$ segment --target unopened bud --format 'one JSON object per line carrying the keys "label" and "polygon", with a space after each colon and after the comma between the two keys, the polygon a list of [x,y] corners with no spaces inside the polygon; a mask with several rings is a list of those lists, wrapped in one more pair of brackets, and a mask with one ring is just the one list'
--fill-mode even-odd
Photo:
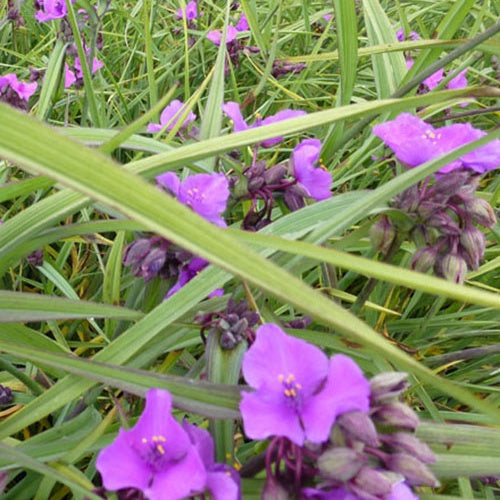
{"label": "unopened bud", "polygon": [[442,234],[449,235],[460,235],[461,230],[456,220],[445,212],[441,211],[436,213],[435,213],[429,218],[427,222],[429,226],[437,228]]}
{"label": "unopened bud", "polygon": [[437,256],[437,251],[433,246],[421,248],[415,252],[412,258],[411,264],[411,268],[416,271],[424,273],[432,269],[435,263]]}
{"label": "unopened bud", "polygon": [[436,260],[436,263],[434,267],[436,274],[450,281],[460,284],[464,282],[467,270],[467,263],[463,258],[455,253],[451,253],[442,256]]}
{"label": "unopened bud", "polygon": [[410,407],[403,403],[399,402],[389,402],[391,403],[384,404],[379,407],[373,415],[373,419],[378,423],[387,426],[411,430],[415,430],[419,424],[419,420],[417,415]]}
{"label": "unopened bud", "polygon": [[349,480],[357,474],[366,461],[366,457],[362,454],[353,449],[349,448],[336,447],[326,450],[318,459],[317,463],[321,474],[325,477],[338,481],[344,482]]}
{"label": "unopened bud", "polygon": [[407,377],[407,373],[401,372],[384,372],[373,377],[370,381],[372,403],[378,403],[390,400],[398,397],[408,386]]}
{"label": "unopened bud", "polygon": [[383,217],[380,221],[371,226],[369,233],[371,242],[373,247],[378,251],[386,255],[390,248],[396,237],[396,231],[394,227],[387,217]]}
{"label": "unopened bud", "polygon": [[477,198],[469,198],[464,204],[466,212],[472,221],[477,223],[483,226],[488,228],[492,228],[496,223],[496,217],[494,212],[491,206],[486,200]]}
{"label": "unopened bud", "polygon": [[470,269],[477,269],[485,251],[486,241],[484,234],[480,230],[470,224],[462,233],[459,240],[461,246],[466,253],[462,254],[466,261]]}
{"label": "unopened bud", "polygon": [[5,405],[9,404],[13,401],[12,392],[9,386],[4,386],[0,384],[0,405]]}
{"label": "unopened bud", "polygon": [[144,258],[149,252],[151,248],[150,240],[144,238],[135,241],[128,245],[124,253],[122,261],[124,265],[129,266],[136,264]]}
{"label": "unopened bud", "polygon": [[281,182],[284,178],[287,172],[287,168],[285,165],[279,164],[265,171],[263,175],[266,185],[273,185]]}
{"label": "unopened bud", "polygon": [[140,266],[140,274],[146,282],[152,279],[157,276],[164,264],[166,259],[166,255],[165,251],[159,248],[155,248],[145,257]]}
{"label": "unopened bud", "polygon": [[247,187],[249,192],[252,192],[257,191],[263,187],[265,183],[265,181],[263,177],[252,177],[252,178],[248,180],[248,184]]}
{"label": "unopened bud", "polygon": [[462,188],[465,184],[469,182],[470,174],[467,170],[455,170],[446,174],[440,175],[432,187],[431,190],[437,194],[443,194],[449,196],[453,195]]}
{"label": "unopened bud", "polygon": [[382,440],[396,452],[405,452],[415,457],[425,463],[432,463],[436,461],[436,458],[429,446],[412,434],[401,432],[397,432],[392,434],[382,436]]}
{"label": "unopened bud", "polygon": [[366,494],[371,495],[376,498],[384,498],[392,492],[392,483],[384,474],[368,467],[363,467],[356,476],[352,482],[353,491],[363,498]]}
{"label": "unopened bud", "polygon": [[305,206],[304,198],[291,189],[286,189],[283,196],[284,201],[286,205],[291,211],[295,211],[300,209]]}
{"label": "unopened bud", "polygon": [[421,461],[414,457],[405,453],[395,453],[388,456],[385,462],[386,467],[403,475],[410,485],[438,486],[439,482],[433,474]]}
{"label": "unopened bud", "polygon": [[337,419],[337,423],[348,438],[360,441],[372,447],[379,447],[381,443],[379,441],[376,429],[371,419],[368,414],[360,411],[352,411],[343,414]]}

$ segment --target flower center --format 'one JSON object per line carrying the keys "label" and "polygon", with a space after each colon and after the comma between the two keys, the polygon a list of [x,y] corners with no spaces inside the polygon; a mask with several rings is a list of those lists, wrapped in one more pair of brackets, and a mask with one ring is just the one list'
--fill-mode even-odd
{"label": "flower center", "polygon": [[302,401],[302,397],[301,390],[302,388],[301,384],[295,381],[295,377],[293,374],[289,374],[286,378],[283,374],[278,375],[278,379],[281,383],[283,387],[283,393],[285,397],[288,404],[297,409],[301,408]]}
{"label": "flower center", "polygon": [[435,133],[434,131],[430,130],[426,130],[426,131],[421,137],[424,139],[430,140],[430,141],[433,145],[437,144],[438,140],[440,140],[441,136],[441,134],[439,133]]}
{"label": "flower center", "polygon": [[166,441],[165,437],[161,435],[153,436],[148,440],[147,438],[141,438],[141,445],[138,451],[142,459],[146,462],[156,471],[160,469],[164,466],[166,459],[164,446]]}

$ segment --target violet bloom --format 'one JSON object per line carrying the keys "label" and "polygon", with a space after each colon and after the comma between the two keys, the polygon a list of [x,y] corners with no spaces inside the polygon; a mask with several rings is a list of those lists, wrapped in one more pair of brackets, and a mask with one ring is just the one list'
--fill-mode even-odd
{"label": "violet bloom", "polygon": [[[40,9],[35,15],[36,19],[40,22],[44,22],[48,21],[62,18],[66,16],[68,12],[65,0],[38,0],[38,4],[40,5]],[[75,0],[71,0],[71,4],[75,2]]]}
{"label": "violet bloom", "polygon": [[246,435],[252,439],[263,439],[273,436],[284,436],[301,447],[306,440],[315,443],[322,443],[328,439],[332,424],[340,414],[353,410],[368,411],[370,388],[360,369],[349,357],[339,354],[329,360],[321,350],[304,341],[287,335],[275,324],[266,324],[257,329],[255,341],[244,356],[242,371],[246,381],[255,391],[242,393],[240,408]]}
{"label": "violet bloom", "polygon": [[[185,104],[176,98],[168,105],[163,110],[160,117],[160,123],[148,123],[147,132],[155,133],[161,131],[166,127],[166,130],[172,130],[180,118],[184,113],[186,108]],[[190,112],[184,119],[180,128],[187,128],[190,123],[196,120],[196,115],[192,112]]]}
{"label": "violet bloom", "polygon": [[77,79],[75,74],[74,72],[70,70],[69,66],[66,62],[64,65],[64,88],[68,88],[75,83]]}
{"label": "violet bloom", "polygon": [[21,99],[28,101],[31,96],[33,95],[37,88],[38,84],[35,82],[30,83],[19,81],[16,74],[10,73],[0,77],[0,93],[1,93],[10,87],[17,95]]}
{"label": "violet bloom", "polygon": [[166,188],[172,194],[182,203],[188,206],[198,214],[219,227],[225,227],[227,226],[221,213],[225,211],[228,198],[229,198],[229,184],[224,174],[198,174],[188,177],[181,182],[175,173],[171,172],[167,172],[156,177],[156,181],[160,184],[160,187]]}
{"label": "violet bloom", "polygon": [[[307,114],[305,111],[297,110],[282,110],[275,114],[264,119],[260,119],[260,115],[257,115],[257,119],[255,123],[251,125],[247,125],[247,124],[243,117],[238,103],[230,101],[226,103],[222,106],[223,111],[233,122],[233,130],[237,132],[253,128],[264,125],[266,125]],[[283,137],[280,136],[275,138],[265,140],[261,143],[262,147],[268,148],[282,141]]]}
{"label": "violet bloom", "polygon": [[[188,21],[194,20],[198,17],[197,6],[197,5],[196,1],[192,0],[186,4],[185,11],[185,16]],[[179,8],[176,15],[177,19],[181,19],[184,17],[184,13],[182,8]]]}
{"label": "violet bloom", "polygon": [[[94,57],[92,62],[91,73],[93,74],[95,73],[104,66],[103,62],[96,57]],[[80,58],[76,56],[74,65],[76,72],[76,77],[79,78],[83,78],[83,73]],[[90,49],[86,50],[87,55],[91,54],[90,53]]]}
{"label": "violet bloom", "polygon": [[320,167],[314,167],[314,164],[318,161],[321,149],[321,142],[317,139],[306,139],[294,148],[292,156],[293,158],[293,167],[294,175],[300,185],[304,187],[310,197],[316,200],[323,200],[331,197],[331,187],[332,181],[330,173]]}
{"label": "violet bloom", "polygon": [[242,13],[238,22],[236,26],[236,30],[239,32],[243,31],[247,31],[249,30],[249,26],[248,21],[246,17],[245,13]]}
{"label": "violet bloom", "polygon": [[[377,125],[373,127],[373,133],[382,139],[386,145],[393,150],[398,160],[408,167],[415,167],[441,156],[463,145],[485,136],[486,132],[472,127],[469,123],[463,124],[454,124],[440,128],[436,128],[422,120],[408,113],[402,113],[394,120]],[[469,169],[481,174],[500,166],[500,139],[495,139],[487,144],[455,160],[439,170],[440,173],[445,173],[461,168]]]}
{"label": "violet bloom", "polygon": [[[208,33],[206,37],[216,45],[219,46],[222,40],[223,35],[222,31],[218,30],[213,30]],[[226,44],[233,42],[236,38],[239,32],[237,28],[232,25],[228,25],[226,32]]]}
{"label": "violet bloom", "polygon": [[190,438],[191,442],[196,448],[206,469],[207,477],[205,489],[209,491],[212,496],[215,500],[237,500],[241,498],[241,494],[240,477],[234,468],[222,463],[216,463],[214,459],[214,445],[213,440],[209,432],[185,421],[184,420],[182,425],[184,430]]}
{"label": "violet bloom", "polygon": [[146,407],[134,428],[127,430],[121,429],[116,439],[99,453],[96,463],[96,467],[102,476],[104,487],[109,490],[117,490],[125,488],[137,488],[150,500],[175,500],[184,498],[204,489],[208,475],[196,448],[183,428],[171,415],[172,405],[170,393],[159,389],[150,389],[146,394]]}

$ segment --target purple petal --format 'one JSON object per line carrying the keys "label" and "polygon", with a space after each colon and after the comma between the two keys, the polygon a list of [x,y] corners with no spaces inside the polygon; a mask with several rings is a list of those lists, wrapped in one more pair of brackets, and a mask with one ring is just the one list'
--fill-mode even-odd
{"label": "purple petal", "polygon": [[403,482],[400,482],[393,485],[392,490],[386,500],[418,500],[417,496],[413,494],[412,490]]}
{"label": "purple petal", "polygon": [[467,87],[468,83],[467,79],[465,76],[468,70],[468,68],[466,68],[458,74],[448,82],[447,87],[449,89],[459,89]]}
{"label": "purple petal", "polygon": [[153,482],[150,487],[144,489],[145,496],[150,500],[181,500],[199,491],[204,489],[207,478],[207,474],[204,466],[194,447],[190,446],[185,456],[177,462],[172,462],[163,470],[155,474]]}
{"label": "purple petal", "polygon": [[153,123],[149,123],[147,126],[147,132],[152,133],[160,132],[163,128],[160,124]]}
{"label": "purple petal", "polygon": [[318,200],[323,200],[332,196],[330,191],[332,181],[330,173],[320,168],[315,168],[313,164],[318,161],[321,148],[321,142],[316,139],[306,139],[294,148],[293,155],[294,174],[297,180],[306,190],[311,198]]}
{"label": "purple petal", "polygon": [[236,26],[236,30],[240,32],[241,31],[247,31],[249,30],[249,26],[245,13],[242,13],[238,22]]}
{"label": "purple petal", "polygon": [[[177,123],[180,117],[184,114],[186,107],[182,101],[175,99],[168,105],[164,109],[161,114],[160,119],[160,123],[162,127],[166,127],[167,130],[171,130]],[[190,111],[189,113],[184,119],[180,128],[184,128],[188,126],[192,122],[196,119],[196,115]]]}
{"label": "purple petal", "polygon": [[153,472],[149,465],[145,462],[129,443],[128,433],[121,428],[119,434],[112,444],[101,450],[96,461],[96,468],[101,474],[104,487],[108,490],[117,490],[123,488],[136,488],[143,490],[147,487],[151,479]]}
{"label": "purple petal", "polygon": [[357,496],[346,490],[342,488],[327,491],[323,491],[318,489],[312,488],[303,488],[302,492],[306,499],[317,500],[361,500]]}
{"label": "purple petal", "polygon": [[463,163],[464,167],[471,169],[481,174],[500,167],[500,139],[496,139],[472,152],[465,155],[461,158]]}
{"label": "purple petal", "polygon": [[429,90],[432,90],[438,86],[439,84],[443,79],[443,69],[440,69],[429,77],[425,79],[424,79],[422,83],[427,86]]}
{"label": "purple petal", "polygon": [[214,498],[214,500],[239,500],[241,496],[240,478],[236,471],[228,466],[220,464],[216,469],[208,472],[206,486]]}
{"label": "purple petal", "polygon": [[264,439],[271,436],[279,436],[286,437],[300,446],[304,443],[304,432],[302,428],[297,414],[294,409],[284,403],[278,404],[273,398],[269,401],[265,392],[263,394],[259,391],[254,393],[243,392],[240,404],[240,409],[242,416],[245,434],[252,439]]}
{"label": "purple petal", "polygon": [[333,402],[336,416],[349,411],[360,411],[367,412],[369,408],[370,384],[357,364],[350,357],[340,354],[333,356],[330,361],[330,370],[327,383],[323,391],[331,391],[333,396]]}
{"label": "purple petal", "polygon": [[30,97],[34,94],[38,86],[37,82],[28,83],[24,82],[18,82],[14,85],[12,85],[13,90],[18,94],[19,98],[28,101]]}
{"label": "purple petal", "polygon": [[76,77],[73,71],[70,70],[68,65],[66,62],[64,67],[65,71],[65,79],[64,88],[68,88],[69,87],[75,83],[77,78]]}
{"label": "purple petal", "polygon": [[[266,125],[305,115],[308,114],[304,111],[298,110],[282,110],[275,114],[268,117],[264,119],[259,123],[253,125],[253,127],[262,125]],[[280,136],[279,137],[268,139],[261,143],[262,147],[268,148],[282,141],[284,137]]]}
{"label": "purple petal", "polygon": [[281,376],[288,377],[291,373],[302,386],[302,390],[307,394],[316,389],[321,382],[328,375],[328,360],[325,354],[318,348],[304,341],[285,334],[276,324],[266,324],[259,327],[256,332],[256,339],[245,355],[242,367],[242,373],[247,383],[255,389],[265,385],[269,389],[281,394],[284,386],[280,380]]}
{"label": "purple petal", "polygon": [[184,420],[182,423],[182,427],[189,437],[190,440],[196,449],[204,465],[207,469],[213,467],[215,463],[214,458],[214,445],[213,440],[209,432],[194,425]]}
{"label": "purple petal", "polygon": [[222,32],[218,30],[211,30],[206,36],[206,38],[213,42],[215,45],[219,46],[221,42],[222,38]]}
{"label": "purple petal", "polygon": [[238,103],[230,101],[230,102],[225,103],[222,107],[223,112],[233,121],[233,131],[237,132],[245,130],[249,128],[244,119],[241,113],[240,107],[239,107]]}
{"label": "purple petal", "polygon": [[195,277],[202,269],[208,265],[208,262],[201,258],[195,257],[185,266],[182,269],[179,274],[178,280],[174,286],[169,290],[165,298],[169,298]]}
{"label": "purple petal", "polygon": [[402,29],[398,29],[396,33],[396,37],[399,42],[403,42],[405,39],[405,34],[403,29],[401,28]]}
{"label": "purple petal", "polygon": [[174,196],[178,196],[180,188],[181,183],[178,177],[175,173],[171,172],[167,172],[160,175],[155,178],[157,183],[167,188]]}

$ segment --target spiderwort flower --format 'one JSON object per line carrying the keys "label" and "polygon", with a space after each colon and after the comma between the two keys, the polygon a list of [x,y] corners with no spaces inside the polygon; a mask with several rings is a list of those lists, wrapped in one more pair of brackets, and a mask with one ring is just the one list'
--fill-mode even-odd
{"label": "spiderwort flower", "polygon": [[[223,32],[219,30],[211,30],[207,35],[207,39],[211,41],[216,45],[219,46],[222,40]],[[229,44],[235,40],[239,32],[237,28],[232,25],[228,25],[226,32],[226,45]]]}
{"label": "spiderwort flower", "polygon": [[[38,5],[40,6],[40,10],[35,14],[36,19],[40,22],[44,22],[48,21],[62,18],[66,16],[68,12],[65,0],[38,0]],[[75,2],[75,0],[71,0],[71,4]]]}
{"label": "spiderwort flower", "polygon": [[181,182],[174,172],[167,172],[156,177],[156,180],[160,186],[176,197],[180,202],[188,206],[198,214],[219,227],[226,227],[226,224],[221,214],[226,208],[227,201],[229,197],[229,191],[228,182],[224,174],[198,174],[188,177]]}
{"label": "spiderwort flower", "polygon": [[[222,106],[223,111],[233,122],[233,128],[235,132],[237,132],[260,126],[274,123],[307,114],[305,111],[297,110],[283,110],[262,120],[259,114],[257,115],[257,119],[255,123],[251,125],[247,124],[243,117],[238,103],[230,101],[226,103]],[[280,136],[275,138],[265,140],[261,143],[262,147],[268,148],[282,141],[283,137]]]}
{"label": "spiderwort flower", "polygon": [[242,400],[240,406],[246,435],[253,439],[264,439],[270,436],[283,436],[300,446],[307,440],[314,443],[322,443],[328,439],[331,427],[337,417],[344,412],[356,410],[367,411],[369,407],[369,384],[356,364],[348,357],[340,354],[332,357],[330,361],[321,350],[301,340],[287,335],[275,324],[265,324],[256,331],[256,339],[245,355],[242,369],[245,380],[256,391],[242,393]]}
{"label": "spiderwort flower", "polygon": [[331,197],[331,187],[332,181],[331,176],[328,171],[322,169],[321,167],[317,168],[313,166],[319,159],[321,148],[321,142],[317,139],[307,139],[302,141],[299,145],[295,147],[292,154],[294,175],[300,185],[304,187],[310,197],[318,201],[326,199]]}
{"label": "spiderwort flower", "polygon": [[[377,125],[373,127],[373,133],[382,139],[394,152],[398,160],[408,167],[415,167],[421,164],[439,157],[463,145],[485,136],[487,133],[468,124],[454,124],[436,129],[422,120],[408,113],[402,113],[394,120]],[[472,170],[481,174],[500,166],[500,140],[497,139],[457,159],[440,169],[439,173],[443,174],[461,168]]]}
{"label": "spiderwort flower", "polygon": [[[168,105],[163,110],[160,117],[160,123],[148,123],[147,132],[155,133],[161,131],[166,127],[167,130],[172,130],[184,113],[186,106],[182,101],[175,99]],[[187,128],[192,121],[196,120],[196,115],[192,112],[190,112],[184,119],[180,128]]]}
{"label": "spiderwort flower", "polygon": [[181,19],[185,16],[188,21],[191,21],[197,18],[198,16],[197,8],[197,4],[195,0],[191,0],[193,1],[188,2],[185,7],[185,14],[182,8],[179,8],[176,15],[177,19]]}
{"label": "spiderwort flower", "polygon": [[19,98],[23,100],[28,101],[30,97],[34,94],[38,86],[36,82],[29,83],[18,80],[17,75],[12,73],[10,73],[0,77],[0,94],[7,93],[8,89],[10,88],[16,93]]}
{"label": "spiderwort flower", "polygon": [[109,490],[118,490],[124,488],[138,488],[149,500],[175,500],[183,498],[204,489],[207,478],[206,469],[195,446],[183,427],[171,415],[172,403],[170,393],[159,389],[150,389],[146,394],[146,407],[134,428],[127,430],[120,429],[118,436],[111,445],[101,450],[95,464],[102,477],[105,488]]}

